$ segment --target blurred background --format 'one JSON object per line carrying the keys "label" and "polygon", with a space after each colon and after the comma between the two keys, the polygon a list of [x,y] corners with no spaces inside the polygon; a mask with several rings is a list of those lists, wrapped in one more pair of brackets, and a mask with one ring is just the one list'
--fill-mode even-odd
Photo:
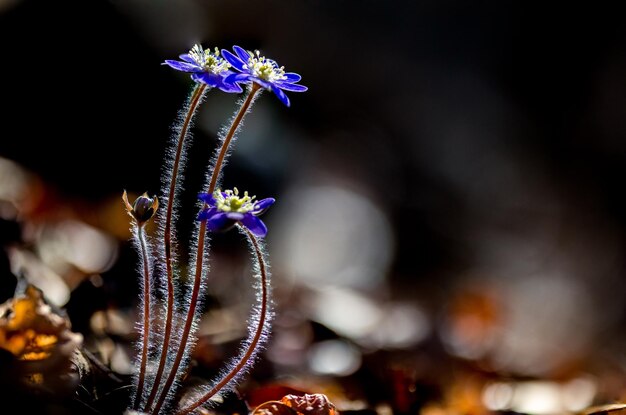
{"label": "blurred background", "polygon": [[[532,6],[529,2],[336,0],[264,1],[153,0],[67,1],[0,0],[0,50],[3,55],[0,83],[0,303],[12,297],[18,275],[42,289],[50,302],[67,310],[74,331],[85,335],[85,347],[120,376],[129,373],[138,292],[137,255],[132,246],[120,194],[160,194],[160,174],[171,126],[191,87],[190,77],[160,65],[200,42],[206,47],[259,49],[288,70],[300,73],[309,92],[289,95],[293,105],[286,109],[271,93],[265,93],[248,116],[225,174],[224,185],[279,200],[266,215],[277,311],[273,338],[245,389],[248,405],[267,384],[328,394],[340,410],[422,414],[506,412],[549,414],[577,412],[593,404],[620,402],[626,393],[625,244],[626,215],[623,180],[626,168],[626,16],[604,3]],[[197,375],[209,374],[238,347],[252,298],[247,251],[234,232],[213,238],[212,281],[197,356]],[[184,185],[179,238],[184,259],[203,176],[221,126],[235,110],[236,96],[212,92],[199,112]]]}

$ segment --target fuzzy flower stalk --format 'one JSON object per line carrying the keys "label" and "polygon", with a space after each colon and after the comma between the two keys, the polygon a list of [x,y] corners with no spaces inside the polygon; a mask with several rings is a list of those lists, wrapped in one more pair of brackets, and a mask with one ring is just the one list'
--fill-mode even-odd
{"label": "fuzzy flower stalk", "polygon": [[190,135],[188,131],[207,91],[214,87],[226,92],[233,93],[243,92],[239,85],[225,81],[225,77],[233,73],[229,70],[230,64],[220,57],[218,49],[213,52],[209,49],[204,49],[196,43],[188,53],[179,56],[182,61],[166,60],[164,64],[180,71],[191,73],[191,77],[194,82],[194,87],[186,105],[179,115],[179,119],[174,129],[175,133],[171,144],[171,148],[164,175],[163,184],[164,188],[162,192],[167,203],[165,213],[157,219],[160,225],[159,247],[164,261],[164,269],[161,270],[166,288],[166,300],[164,316],[165,325],[163,331],[163,341],[156,373],[144,407],[149,408],[154,402],[163,376],[168,366],[168,354],[172,338],[172,332],[174,325],[176,286],[175,279],[176,250],[174,233],[177,207],[175,201],[181,185],[178,179],[180,171],[183,169]]}
{"label": "fuzzy flower stalk", "polygon": [[248,335],[242,346],[239,355],[227,364],[220,377],[209,386],[206,386],[195,392],[193,396],[176,411],[176,415],[185,415],[190,413],[209,402],[216,394],[228,392],[234,388],[239,380],[249,371],[270,335],[271,321],[273,317],[271,295],[271,286],[269,264],[263,241],[251,230],[244,225],[236,223],[240,233],[246,236],[252,256],[256,295],[256,304],[248,321]]}
{"label": "fuzzy flower stalk", "polygon": [[207,193],[212,194],[217,187],[228,153],[245,116],[250,110],[258,94],[264,90],[271,90],[285,105],[290,106],[290,100],[282,90],[301,92],[308,90],[306,86],[295,84],[302,79],[299,74],[292,72],[285,72],[283,67],[279,67],[276,61],[260,55],[260,51],[249,52],[238,46],[233,46],[236,55],[227,50],[222,50],[222,57],[239,73],[232,73],[225,76],[225,82],[231,82],[248,86],[248,92],[239,109],[235,114],[227,131],[220,138],[221,143],[208,174],[209,178]]}
{"label": "fuzzy flower stalk", "polygon": [[[216,189],[231,146],[246,114],[250,111],[251,107],[259,93],[265,89],[269,89],[284,103],[289,106],[290,102],[283,90],[292,90],[296,92],[303,92],[308,88],[295,84],[302,78],[298,74],[285,72],[283,67],[279,67],[275,61],[261,56],[259,52],[253,54],[236,45],[234,49],[236,56],[226,50],[222,50],[222,57],[239,73],[226,75],[223,82],[230,82],[248,85],[248,92],[234,116],[226,133],[220,136],[221,144],[217,150],[216,155],[209,169],[208,182],[206,193],[212,195]],[[201,221],[195,233],[196,239],[195,249],[192,255],[195,265],[189,279],[192,283],[191,292],[185,305],[187,311],[180,335],[180,340],[177,353],[173,360],[169,372],[153,410],[157,413],[172,393],[171,388],[177,377],[177,372],[184,372],[188,362],[189,351],[195,343],[195,323],[199,317],[199,308],[208,274],[205,264],[208,264],[207,233],[208,221]],[[203,210],[210,206],[205,203]],[[184,61],[189,62],[181,56]]]}
{"label": "fuzzy flower stalk", "polygon": [[[180,415],[190,413],[209,402],[217,393],[228,391],[250,369],[269,334],[272,315],[272,307],[268,260],[262,240],[269,230],[259,217],[276,201],[272,198],[258,200],[244,191],[241,195],[237,189],[222,191],[218,189],[226,163],[244,119],[262,90],[270,90],[285,106],[290,106],[290,101],[284,91],[303,92],[308,88],[297,83],[302,79],[297,73],[287,72],[273,60],[234,45],[233,50],[204,49],[196,44],[189,52],[179,55],[179,60],[166,60],[163,64],[182,72],[190,74],[194,87],[175,127],[164,171],[162,199],[166,208],[158,215],[157,258],[158,287],[151,286],[149,272],[152,266],[141,225],[137,227],[144,260],[144,296],[148,300],[143,304],[143,334],[133,409],[153,415],[174,412]],[[209,233],[224,232],[235,227],[246,237],[252,254],[255,275],[256,303],[249,321],[248,335],[239,354],[209,387],[199,390],[183,403],[172,403],[183,376],[188,371],[191,353],[196,343],[196,332],[208,279]],[[247,90],[227,128],[222,129],[219,135],[219,143],[206,175],[205,193],[200,193],[201,206],[191,248],[191,262],[186,287],[177,285],[178,274],[176,236],[177,199],[180,192],[188,144],[193,120],[207,92],[214,88],[229,93],[242,93],[244,84]],[[153,298],[155,290],[162,290],[165,300],[162,309],[156,312]],[[163,319],[160,327],[153,327],[156,314]],[[152,356],[155,362],[146,362]]]}
{"label": "fuzzy flower stalk", "polygon": [[129,203],[126,191],[124,191],[122,198],[128,214],[132,219],[132,233],[139,252],[142,259],[140,267],[140,273],[144,276],[140,283],[142,289],[141,302],[140,306],[142,323],[140,325],[140,340],[139,344],[140,354],[139,361],[135,363],[137,376],[135,395],[133,402],[133,408],[137,408],[144,390],[149,351],[151,344],[150,335],[153,330],[152,323],[154,316],[151,311],[153,298],[150,270],[152,266],[147,243],[144,232],[144,226],[153,216],[158,208],[158,200],[155,195],[152,199],[145,193],[135,200],[132,205]]}
{"label": "fuzzy flower stalk", "polygon": [[[249,343],[253,346],[243,355],[244,359],[227,373],[228,381],[216,383],[221,388],[239,378],[239,373],[252,362],[257,352],[257,346],[261,345],[264,331],[269,332],[269,318],[268,314],[270,305],[268,286],[269,278],[266,256],[258,239],[267,235],[267,227],[258,217],[266,211],[276,200],[272,198],[268,198],[257,201],[246,192],[241,196],[236,188],[232,190],[217,191],[212,195],[200,194],[198,198],[204,202],[204,207],[197,218],[200,223],[200,232],[224,232],[237,225],[254,239],[257,247],[256,260],[260,262],[259,268],[262,282],[259,287],[263,291],[260,296],[263,300],[260,309],[262,318],[257,319],[258,334]],[[171,371],[164,385],[162,393],[156,403],[154,413],[158,412],[168,400],[168,396],[164,394],[171,387],[177,378],[176,374],[186,370],[180,369],[188,364],[188,354],[195,342],[194,333],[203,291],[207,275],[202,278],[195,278],[190,299],[187,305],[187,313],[178,350],[173,362]],[[196,257],[196,266],[206,260],[207,255],[202,255],[205,238],[201,238]],[[203,394],[213,396],[219,389],[214,388],[215,392],[210,391]],[[200,401],[205,402],[211,397],[207,398]]]}

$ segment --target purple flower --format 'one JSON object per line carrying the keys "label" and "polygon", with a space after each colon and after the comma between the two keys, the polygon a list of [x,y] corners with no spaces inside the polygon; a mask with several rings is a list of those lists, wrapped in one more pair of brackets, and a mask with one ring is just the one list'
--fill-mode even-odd
{"label": "purple flower", "polygon": [[270,90],[287,106],[291,106],[288,96],[282,91],[302,92],[307,91],[307,87],[302,85],[296,84],[302,78],[299,74],[291,72],[286,73],[283,67],[279,67],[275,61],[260,55],[259,50],[254,53],[249,52],[238,46],[233,47],[236,55],[227,50],[222,50],[222,57],[231,64],[233,68],[240,72],[229,75],[225,78],[227,82],[256,83],[265,89]]}
{"label": "purple flower", "polygon": [[242,88],[234,82],[227,82],[226,77],[235,73],[229,70],[230,64],[221,57],[217,48],[212,53],[210,49],[203,49],[201,45],[197,44],[187,53],[179,56],[182,61],[172,60],[167,60],[163,63],[175,69],[184,72],[191,73],[191,77],[195,82],[204,83],[211,87],[216,87],[225,92],[237,93],[242,92]]}
{"label": "purple flower", "polygon": [[241,198],[237,187],[232,190],[227,190],[223,192],[218,190],[212,194],[206,193],[199,194],[199,199],[205,202],[209,206],[200,211],[197,220],[207,220],[207,228],[211,231],[227,231],[239,222],[258,237],[264,237],[267,233],[267,226],[257,217],[266,211],[276,200],[272,198],[268,198],[258,201],[254,201],[255,196],[250,197],[246,191]]}

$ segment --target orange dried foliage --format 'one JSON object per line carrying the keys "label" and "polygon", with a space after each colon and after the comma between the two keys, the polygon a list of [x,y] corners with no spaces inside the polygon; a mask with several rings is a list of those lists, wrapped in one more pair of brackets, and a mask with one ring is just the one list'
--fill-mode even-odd
{"label": "orange dried foliage", "polygon": [[52,350],[58,342],[58,334],[70,326],[64,318],[52,313],[49,306],[44,303],[41,292],[32,286],[28,286],[24,295],[11,300],[0,307],[0,347],[5,349],[21,360],[43,360],[50,356]]}
{"label": "orange dried foliage", "polygon": [[325,395],[321,394],[305,394],[301,396],[295,395],[286,395],[279,401],[268,401],[258,406],[252,411],[252,415],[338,415],[338,411]]}
{"label": "orange dried foliage", "polygon": [[82,336],[70,330],[70,322],[66,317],[57,313],[46,303],[40,290],[30,285],[25,289],[23,294],[18,294],[13,298],[0,305],[0,348],[5,349],[16,358],[6,369],[16,378],[15,386],[24,385],[30,388],[39,387],[53,391],[65,388],[71,389],[75,382],[66,382],[69,386],[57,384],[59,379],[73,379],[76,374],[72,362],[82,342]]}

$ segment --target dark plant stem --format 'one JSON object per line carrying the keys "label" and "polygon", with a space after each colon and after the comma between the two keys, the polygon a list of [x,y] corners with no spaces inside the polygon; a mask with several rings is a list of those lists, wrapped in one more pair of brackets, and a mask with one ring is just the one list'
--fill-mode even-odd
{"label": "dark plant stem", "polygon": [[261,280],[261,303],[260,314],[258,320],[258,324],[253,336],[245,352],[234,367],[224,376],[206,393],[195,402],[176,412],[176,415],[185,415],[193,411],[205,403],[237,377],[237,376],[249,363],[255,354],[260,343],[268,317],[269,303],[269,296],[267,272],[267,266],[261,249],[257,239],[249,230],[245,229],[246,234],[253,247],[258,263]]}
{"label": "dark plant stem", "polygon": [[[204,263],[204,250],[207,227],[205,220],[200,225],[198,236],[196,262],[193,287],[191,293],[184,325],[178,350],[165,384],[154,408],[153,413],[157,414],[163,405],[176,376],[178,370],[185,354],[195,315],[201,288],[203,267]],[[211,195],[215,190],[220,172],[230,144],[239,126],[254,100],[254,96],[259,92],[260,88],[257,84],[252,84],[251,88],[244,102],[233,120],[229,130],[223,141],[214,166],[209,183],[208,192]]]}
{"label": "dark plant stem", "polygon": [[170,183],[167,201],[167,208],[165,216],[164,237],[165,262],[166,266],[167,282],[167,299],[165,325],[163,335],[162,347],[160,349],[160,358],[152,389],[149,396],[145,408],[149,408],[153,403],[159,388],[167,361],[167,355],[170,348],[170,342],[172,331],[174,307],[174,282],[172,260],[172,222],[174,206],[174,201],[176,192],[178,172],[188,129],[200,103],[204,92],[206,88],[206,84],[196,84],[191,96],[189,105],[177,139],[177,146],[171,173]]}
{"label": "dark plant stem", "polygon": [[148,256],[148,251],[144,233],[143,226],[137,225],[137,236],[140,246],[141,254],[143,261],[143,300],[144,304],[143,311],[143,322],[142,345],[139,376],[138,379],[138,384],[133,406],[136,410],[140,403],[144,388],[146,367],[148,358],[149,342],[149,338],[151,330],[151,291],[150,270]]}

